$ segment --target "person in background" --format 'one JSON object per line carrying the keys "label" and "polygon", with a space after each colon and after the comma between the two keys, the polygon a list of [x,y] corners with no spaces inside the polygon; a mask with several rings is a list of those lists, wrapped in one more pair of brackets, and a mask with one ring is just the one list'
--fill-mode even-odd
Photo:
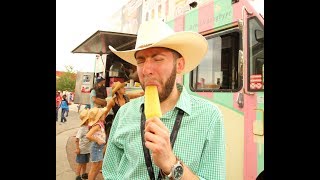
{"label": "person in background", "polygon": [[193,179],[226,180],[226,155],[223,116],[220,110],[216,105],[205,99],[194,95],[188,91],[182,84],[177,83],[177,75],[188,73],[198,66],[208,50],[208,43],[202,35],[196,32],[188,31],[176,32],[165,23],[159,20],[151,20],[142,22],[138,31],[135,49],[123,51],[118,51],[109,45],[111,51],[125,61],[137,66],[137,71],[141,86],[144,90],[148,86],[156,86],[158,90],[162,117],[153,117],[146,119],[144,109],[145,96],[137,98],[127,103],[118,110],[113,122],[108,141],[106,154],[103,161],[102,172],[105,179],[155,179],[162,178],[180,180]]}
{"label": "person in background", "polygon": [[[112,84],[112,99],[109,100],[107,106],[106,113],[108,114],[105,121],[106,142],[107,144],[108,140],[108,139],[113,120],[119,109],[119,108],[125,104],[131,100],[129,99],[133,99],[144,95],[144,91],[131,93],[126,93],[125,88],[126,82],[122,83],[118,81],[117,81]],[[106,148],[107,147],[106,145],[103,151],[103,154],[105,154]],[[110,113],[111,111],[112,109],[112,113]]]}
{"label": "person in background", "polygon": [[67,120],[65,116],[65,115],[69,110],[69,102],[67,100],[66,95],[63,95],[62,98],[61,105],[60,103],[61,111],[61,123],[63,123],[67,122]]}
{"label": "person in background", "polygon": [[106,137],[104,123],[106,115],[106,108],[100,108],[94,107],[89,110],[89,131],[86,135],[87,138],[92,142],[90,155],[91,159],[91,167],[89,173],[88,179],[91,180],[95,180],[95,179],[101,168],[103,159],[103,150],[106,143]]}
{"label": "person in background", "polygon": [[85,104],[85,109],[90,109],[90,104]]}
{"label": "person in background", "polygon": [[91,89],[90,94],[90,108],[97,107],[102,108],[100,107],[105,107],[107,105],[107,101],[104,99],[107,98],[107,94],[105,84],[105,79],[102,77],[97,77],[96,83],[95,84],[93,88]]}
{"label": "person in background", "polygon": [[70,93],[67,89],[65,92],[65,94],[67,99],[70,103]]}
{"label": "person in background", "polygon": [[78,114],[81,108],[82,103],[79,103],[77,106]]}
{"label": "person in background", "polygon": [[81,111],[80,116],[81,121],[79,130],[77,131],[76,138],[76,151],[75,149],[77,166],[76,171],[76,180],[87,179],[88,179],[88,173],[86,173],[87,165],[89,163],[91,142],[90,140],[86,138],[86,134],[89,132],[88,123],[89,116],[88,109],[85,109]]}
{"label": "person in background", "polygon": [[69,99],[70,97],[69,102],[73,102],[74,93],[72,92],[70,92],[70,96]]}
{"label": "person in background", "polygon": [[57,91],[56,94],[56,123],[58,120],[58,111],[60,107],[60,104],[62,100],[62,98],[59,91]]}
{"label": "person in background", "polygon": [[[64,90],[64,95],[66,95],[66,100],[68,101],[68,105],[72,104],[71,103],[70,98],[70,93],[67,89],[65,92]],[[65,116],[66,117],[68,117],[69,109],[69,107],[66,111]]]}
{"label": "person in background", "polygon": [[[78,114],[82,105],[80,102],[77,106],[78,112]],[[84,109],[90,109],[90,104],[83,104],[85,105]]]}
{"label": "person in background", "polygon": [[[106,110],[109,114],[106,121],[106,128],[107,140],[109,135],[109,134],[112,124],[113,118],[117,113],[120,107],[130,101],[130,99],[133,99],[144,95],[144,91],[137,92],[131,93],[126,93],[125,87],[126,83],[122,83],[118,81],[117,81],[112,84],[112,98],[108,101],[107,110]],[[112,109],[113,114],[108,112]]]}

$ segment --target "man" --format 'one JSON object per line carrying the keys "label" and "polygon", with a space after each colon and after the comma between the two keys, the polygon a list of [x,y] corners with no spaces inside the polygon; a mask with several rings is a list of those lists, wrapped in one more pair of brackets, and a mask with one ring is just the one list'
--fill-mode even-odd
{"label": "man", "polygon": [[107,105],[107,101],[104,99],[108,97],[107,96],[105,84],[105,79],[103,77],[99,76],[97,79],[95,84],[93,88],[91,89],[90,94],[90,104],[91,108],[96,107],[100,107],[98,108],[105,107]]}
{"label": "man", "polygon": [[[200,34],[193,32],[175,32],[162,21],[148,21],[141,24],[138,33],[135,49],[126,51],[118,51],[109,45],[111,51],[126,61],[136,66],[140,82],[143,89],[149,85],[157,86],[162,114],[161,118],[154,117],[146,120],[143,112],[144,96],[130,101],[119,109],[112,126],[106,152],[103,163],[103,175],[105,179],[155,179],[159,178],[180,179],[193,179],[224,180],[226,175],[224,127],[222,114],[218,108],[208,101],[192,95],[180,84],[176,84],[176,75],[189,72],[198,66],[207,51],[208,45],[206,39]],[[179,120],[181,124],[179,129]],[[172,131],[174,132],[171,139]]]}

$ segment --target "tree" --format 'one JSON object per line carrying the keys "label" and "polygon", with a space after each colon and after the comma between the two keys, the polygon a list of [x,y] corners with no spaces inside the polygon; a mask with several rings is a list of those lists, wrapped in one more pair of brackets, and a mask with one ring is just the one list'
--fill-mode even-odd
{"label": "tree", "polygon": [[66,91],[72,92],[74,91],[76,83],[76,74],[73,67],[70,65],[66,66],[65,65],[66,71],[61,76],[61,77],[56,80],[56,90],[60,90],[63,91],[68,90]]}

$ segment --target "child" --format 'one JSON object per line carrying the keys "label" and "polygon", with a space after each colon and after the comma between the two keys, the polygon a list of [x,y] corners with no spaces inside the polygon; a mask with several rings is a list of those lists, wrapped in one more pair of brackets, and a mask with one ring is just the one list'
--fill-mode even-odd
{"label": "child", "polygon": [[66,95],[64,95],[63,94],[62,99],[60,106],[62,110],[61,111],[61,122],[63,123],[67,121],[66,116],[65,118],[65,113],[68,113],[69,109],[69,104],[66,98]]}
{"label": "child", "polygon": [[91,153],[90,151],[91,157],[91,162],[92,162],[90,171],[89,172],[89,180],[94,180],[98,174],[100,169],[102,168],[103,154],[103,150],[106,143],[106,136],[104,124],[106,113],[107,108],[100,108],[94,107],[89,110],[89,131],[86,136],[89,140],[93,141],[91,147]]}
{"label": "child", "polygon": [[[80,124],[80,128],[77,133],[76,138],[76,149],[75,153],[77,154],[76,159],[76,161],[78,164],[76,171],[76,176],[77,174],[76,180],[87,179],[88,179],[88,173],[86,173],[86,170],[87,164],[89,161],[90,154],[90,150],[91,142],[86,138],[86,134],[87,134],[89,130],[88,127],[88,122],[89,116],[88,109],[84,109],[80,114],[80,119],[82,120]],[[79,175],[82,174],[81,176]]]}

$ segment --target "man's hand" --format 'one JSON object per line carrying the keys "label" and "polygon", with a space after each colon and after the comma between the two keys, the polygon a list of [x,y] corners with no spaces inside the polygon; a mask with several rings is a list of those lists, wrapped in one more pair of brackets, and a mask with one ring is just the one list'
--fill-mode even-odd
{"label": "man's hand", "polygon": [[145,130],[145,139],[146,143],[145,144],[147,148],[152,151],[151,152],[152,158],[157,166],[163,170],[166,174],[169,174],[172,166],[176,163],[176,158],[172,150],[170,142],[170,133],[168,129],[159,118],[155,117],[147,119],[146,121]]}

